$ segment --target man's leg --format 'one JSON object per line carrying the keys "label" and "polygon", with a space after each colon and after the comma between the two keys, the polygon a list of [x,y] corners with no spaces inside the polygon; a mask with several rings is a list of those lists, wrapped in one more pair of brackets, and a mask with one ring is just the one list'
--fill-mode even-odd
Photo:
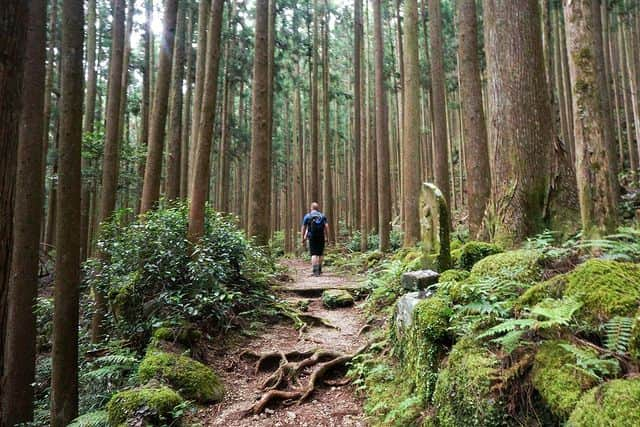
{"label": "man's leg", "polygon": [[322,274],[322,269],[324,256],[319,256],[318,259],[318,265],[319,273]]}
{"label": "man's leg", "polygon": [[320,258],[316,255],[312,255],[312,266],[313,274],[316,275],[319,271],[319,263],[318,258]]}

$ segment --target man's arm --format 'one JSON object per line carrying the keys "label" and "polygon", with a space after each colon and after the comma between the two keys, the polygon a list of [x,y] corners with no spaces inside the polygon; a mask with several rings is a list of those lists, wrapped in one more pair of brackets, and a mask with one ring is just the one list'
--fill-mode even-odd
{"label": "man's arm", "polygon": [[329,225],[326,221],[325,223],[324,232],[325,241],[329,242]]}

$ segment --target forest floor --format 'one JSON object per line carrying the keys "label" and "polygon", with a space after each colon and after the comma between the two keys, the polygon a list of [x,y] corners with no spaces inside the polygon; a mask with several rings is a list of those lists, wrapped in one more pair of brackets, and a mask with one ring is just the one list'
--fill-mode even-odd
{"label": "forest floor", "polygon": [[[209,349],[207,359],[223,380],[226,390],[225,398],[221,403],[202,408],[195,414],[193,421],[204,426],[258,426],[281,427],[288,426],[305,427],[366,426],[361,400],[357,397],[353,386],[346,384],[337,377],[327,377],[303,403],[286,406],[277,401],[269,404],[263,412],[257,415],[244,415],[263,395],[261,385],[272,372],[256,372],[255,361],[247,360],[243,356],[247,351],[259,354],[276,351],[303,351],[319,349],[350,354],[365,343],[365,338],[358,334],[366,321],[358,306],[329,310],[323,306],[320,296],[323,289],[358,287],[358,277],[346,277],[327,271],[320,277],[312,276],[309,264],[299,260],[286,260],[282,263],[287,267],[292,280],[282,288],[283,298],[293,303],[303,299],[309,300],[309,307],[306,313],[323,318],[337,327],[311,326],[302,332],[295,329],[292,322],[282,322],[265,326],[253,337],[246,337],[235,341],[230,349],[227,345],[214,345]],[[302,382],[308,378],[301,377]]]}

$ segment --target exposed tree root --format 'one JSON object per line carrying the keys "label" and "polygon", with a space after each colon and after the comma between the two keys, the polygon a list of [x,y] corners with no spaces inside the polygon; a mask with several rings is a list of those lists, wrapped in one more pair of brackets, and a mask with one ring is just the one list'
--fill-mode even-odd
{"label": "exposed tree root", "polygon": [[[344,367],[352,358],[366,350],[370,344],[366,344],[352,354],[346,354],[339,352],[319,349],[306,351],[278,352],[271,352],[259,355],[254,353],[250,355],[256,362],[255,368],[257,372],[267,370],[274,366],[274,362],[280,363],[275,370],[261,385],[261,389],[265,392],[257,402],[245,411],[245,415],[261,413],[271,401],[280,401],[285,405],[299,404],[305,401],[316,389],[319,384],[323,382],[327,373],[335,369]],[[349,382],[344,380],[334,381],[333,385],[343,385]]]}
{"label": "exposed tree root", "polygon": [[333,329],[340,330],[340,328],[324,318],[310,314],[304,313],[297,309],[286,303],[280,303],[275,306],[280,309],[281,313],[293,321],[296,328],[302,331],[306,330],[309,325],[314,326],[322,326]]}

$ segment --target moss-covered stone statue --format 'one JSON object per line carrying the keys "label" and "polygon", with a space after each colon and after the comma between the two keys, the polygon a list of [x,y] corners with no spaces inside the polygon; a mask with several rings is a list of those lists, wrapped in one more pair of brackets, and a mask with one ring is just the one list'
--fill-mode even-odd
{"label": "moss-covered stone statue", "polygon": [[451,219],[450,212],[443,194],[438,187],[431,183],[426,182],[422,184],[421,201],[421,228],[423,249],[425,262],[428,267],[434,263],[429,261],[434,259],[438,270],[443,271],[451,268],[450,240],[451,224]]}

